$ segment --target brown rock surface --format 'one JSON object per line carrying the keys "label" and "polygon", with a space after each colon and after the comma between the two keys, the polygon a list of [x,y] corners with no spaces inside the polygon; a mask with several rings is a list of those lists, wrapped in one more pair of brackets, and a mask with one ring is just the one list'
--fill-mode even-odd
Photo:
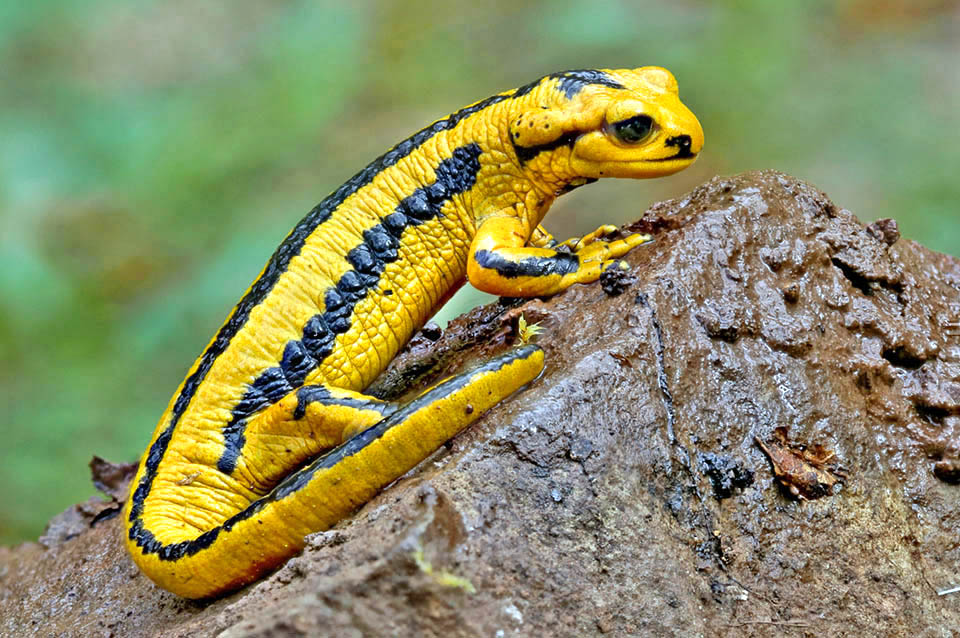
{"label": "brown rock surface", "polygon": [[519,311],[546,328],[538,341],[547,350],[547,371],[531,387],[510,399],[332,531],[313,535],[306,550],[270,577],[230,597],[204,604],[187,602],[158,589],[138,573],[119,545],[120,521],[103,517],[103,504],[76,507],[37,544],[0,550],[0,635],[161,636],[860,636],[960,636],[960,594],[937,595],[960,582],[960,264],[899,237],[895,224],[880,221],[867,228],[812,187],[776,172],[759,172],[709,182],[682,199],[656,205],[633,227],[654,233],[657,241],[630,252],[631,278],[571,289],[552,299],[492,305],[460,318],[440,337],[420,338],[394,364],[379,389],[428,373],[435,376],[510,342]]}

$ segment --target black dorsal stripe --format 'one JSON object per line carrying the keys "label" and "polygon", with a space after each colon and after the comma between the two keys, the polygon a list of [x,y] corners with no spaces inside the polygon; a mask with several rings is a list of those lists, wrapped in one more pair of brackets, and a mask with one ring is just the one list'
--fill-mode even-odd
{"label": "black dorsal stripe", "polygon": [[[441,161],[435,171],[436,179],[432,184],[418,188],[398,204],[394,212],[364,234],[364,240],[348,252],[346,260],[353,268],[342,275],[337,283],[325,293],[325,311],[307,321],[303,329],[301,339],[288,342],[280,366],[268,368],[255,379],[233,410],[230,421],[224,428],[224,448],[217,465],[220,472],[233,473],[244,446],[247,419],[257,410],[276,402],[303,384],[307,375],[332,353],[336,336],[349,330],[354,309],[378,284],[387,264],[394,262],[399,258],[399,236],[406,227],[419,225],[438,217],[444,204],[456,195],[464,193],[474,185],[480,168],[479,157],[482,151],[478,144],[473,143],[455,149],[449,157]],[[327,328],[319,339],[314,331],[314,327],[323,325]],[[384,236],[392,233],[396,240],[391,243],[384,241]]]}
{"label": "black dorsal stripe", "polygon": [[527,94],[547,80],[559,79],[557,87],[568,99],[575,97],[583,88],[589,85],[600,85],[618,89],[627,88],[606,73],[598,70],[587,69],[564,71],[550,74],[531,83],[517,89],[514,93],[514,97],[519,97]]}

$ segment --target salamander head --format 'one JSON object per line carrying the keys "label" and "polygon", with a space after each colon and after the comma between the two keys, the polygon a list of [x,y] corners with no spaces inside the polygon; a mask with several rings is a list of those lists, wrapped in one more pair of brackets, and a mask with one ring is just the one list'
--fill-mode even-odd
{"label": "salamander head", "polygon": [[[530,161],[544,151],[557,151],[550,159],[551,171],[571,179],[609,177],[643,178],[669,175],[690,165],[702,149],[704,137],[700,122],[679,99],[677,82],[668,70],[657,67],[644,67],[632,70],[577,71],[555,74],[542,80],[539,95],[540,107],[523,111],[511,123],[510,132],[511,140],[521,162]],[[553,98],[549,107],[542,104],[548,96]],[[559,171],[558,163],[567,165]],[[578,84],[573,78],[582,78]]]}

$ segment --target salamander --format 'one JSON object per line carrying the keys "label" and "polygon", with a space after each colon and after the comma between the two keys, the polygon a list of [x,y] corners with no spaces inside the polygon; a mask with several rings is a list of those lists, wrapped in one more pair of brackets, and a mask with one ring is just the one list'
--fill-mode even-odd
{"label": "salamander", "polygon": [[544,351],[532,344],[518,346],[436,385],[402,406],[362,392],[422,326],[465,281],[488,293],[513,297],[553,295],[572,285],[592,283],[628,251],[650,239],[641,233],[609,240],[614,227],[605,224],[586,236],[557,243],[540,223],[557,196],[603,177],[644,178],[668,175],[691,165],[705,141],[699,121],[679,99],[676,80],[665,68],[645,67],[632,70],[577,70],[554,73],[467,106],[411,135],[368,165],[311,210],[289,233],[191,368],[162,415],[132,483],[123,514],[125,543],[138,568],[159,585],[187,599],[217,596],[253,582],[302,549],[305,535],[328,528],[346,517],[501,400],[536,378],[544,367]]}

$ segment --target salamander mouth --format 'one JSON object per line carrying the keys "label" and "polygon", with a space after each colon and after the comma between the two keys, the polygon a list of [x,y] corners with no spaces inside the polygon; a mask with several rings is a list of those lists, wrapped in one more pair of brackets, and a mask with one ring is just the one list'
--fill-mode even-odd
{"label": "salamander mouth", "polygon": [[648,160],[651,162],[665,162],[683,159],[693,159],[697,157],[697,153],[693,153],[688,149],[683,149],[678,153],[668,157],[657,159]]}
{"label": "salamander mouth", "polygon": [[670,157],[662,157],[659,159],[651,160],[647,160],[653,162],[672,162],[673,160],[684,159],[693,159],[698,155],[695,153],[691,153],[689,149],[681,151],[675,155],[671,155]]}

